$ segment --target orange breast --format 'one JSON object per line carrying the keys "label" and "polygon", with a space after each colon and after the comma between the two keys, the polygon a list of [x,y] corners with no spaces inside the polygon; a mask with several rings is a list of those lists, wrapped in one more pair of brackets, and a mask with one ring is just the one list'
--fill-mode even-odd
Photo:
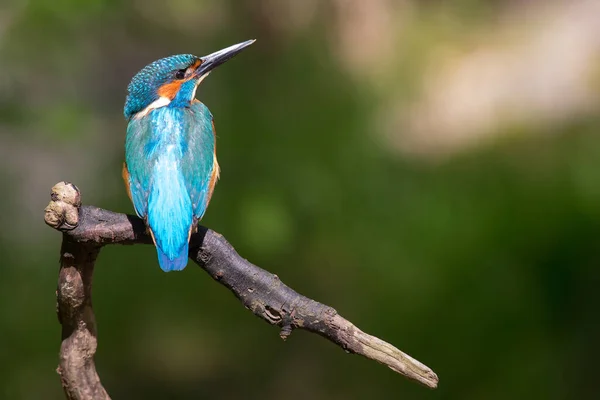
{"label": "orange breast", "polygon": [[209,203],[213,193],[216,183],[219,178],[220,172],[220,167],[217,161],[216,152],[216,131],[215,129],[214,118],[211,122],[212,126],[214,141],[213,169],[212,170],[211,178],[209,182],[209,187],[207,199],[207,205]]}
{"label": "orange breast", "polygon": [[126,163],[124,161],[122,171],[122,177],[125,183],[127,193],[131,201],[133,202],[131,193],[130,182],[130,176],[127,167]]}

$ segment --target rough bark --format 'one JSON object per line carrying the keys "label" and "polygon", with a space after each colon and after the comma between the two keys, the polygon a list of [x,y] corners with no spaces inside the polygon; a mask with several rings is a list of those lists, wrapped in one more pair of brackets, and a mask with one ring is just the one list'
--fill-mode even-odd
{"label": "rough bark", "polygon": [[[64,233],[61,250],[61,262],[57,292],[57,310],[62,329],[62,340],[58,370],[67,399],[110,399],[96,372],[93,358],[97,345],[97,337],[91,297],[94,263],[102,247],[108,244],[147,244],[152,243],[144,224],[138,217],[117,213],[91,206],[81,206],[79,190],[73,184],[62,182],[52,188],[51,201],[45,211],[46,224]],[[335,309],[299,294],[282,282],[278,277],[252,264],[240,256],[223,236],[200,225],[197,233],[192,235],[190,246],[190,258],[220,283],[226,287],[254,314],[269,323],[280,327],[280,337],[285,340],[295,329],[303,329],[319,334],[351,353],[359,354],[383,364],[395,371],[430,388],[437,387],[438,378],[432,370],[388,343],[363,332],[350,322],[339,315]]]}

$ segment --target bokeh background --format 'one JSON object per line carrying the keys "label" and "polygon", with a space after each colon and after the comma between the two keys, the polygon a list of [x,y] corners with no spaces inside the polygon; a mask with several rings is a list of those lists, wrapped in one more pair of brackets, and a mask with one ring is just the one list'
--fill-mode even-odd
{"label": "bokeh background", "polygon": [[0,6],[0,206],[2,210],[0,237],[0,399],[62,399],[62,391],[55,370],[61,336],[54,305],[60,235],[43,224],[43,211],[54,183],[70,180],[81,188],[84,204],[133,213],[121,180],[125,128],[122,110],[128,81],[143,65],[167,55],[191,52],[200,56],[249,38],[259,39],[251,48],[214,72],[197,93],[215,115],[222,177],[203,223],[226,236],[244,257],[278,275],[297,291],[332,306],[364,330],[385,339],[433,368],[440,377],[439,389],[431,391],[406,380],[381,365],[346,353],[316,335],[298,331],[284,344],[275,329],[249,314],[231,294],[193,264],[182,273],[163,274],[151,246],[108,247],[102,252],[95,273],[94,304],[100,332],[96,368],[114,399],[555,399],[600,398],[598,373],[600,276],[600,2],[532,0],[257,0],[87,1],[3,0]]}

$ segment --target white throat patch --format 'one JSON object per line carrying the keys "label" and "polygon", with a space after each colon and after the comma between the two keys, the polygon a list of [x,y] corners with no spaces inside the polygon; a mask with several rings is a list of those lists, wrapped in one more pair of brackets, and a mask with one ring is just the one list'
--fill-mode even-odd
{"label": "white throat patch", "polygon": [[134,115],[134,118],[137,119],[141,118],[145,116],[151,111],[158,108],[164,107],[169,105],[171,101],[169,98],[165,97],[158,97],[160,98],[156,100],[147,106],[146,108],[139,112]]}

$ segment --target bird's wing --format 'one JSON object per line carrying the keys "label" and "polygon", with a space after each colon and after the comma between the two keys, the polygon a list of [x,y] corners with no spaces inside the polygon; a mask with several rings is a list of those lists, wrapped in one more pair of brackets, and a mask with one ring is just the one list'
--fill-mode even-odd
{"label": "bird's wing", "polygon": [[147,218],[148,198],[150,191],[153,164],[150,159],[147,151],[149,143],[155,140],[150,117],[146,116],[141,118],[135,118],[130,121],[128,126],[125,147],[126,163],[125,163],[123,176],[128,182],[129,193],[137,215],[142,218]]}
{"label": "bird's wing", "polygon": [[206,106],[197,101],[191,105],[190,109],[186,111],[185,126],[184,130],[187,134],[187,145],[184,149],[182,163],[182,171],[192,203],[194,217],[200,220],[204,214],[210,200],[216,179],[218,168],[216,164],[215,147],[215,140],[212,115]]}

